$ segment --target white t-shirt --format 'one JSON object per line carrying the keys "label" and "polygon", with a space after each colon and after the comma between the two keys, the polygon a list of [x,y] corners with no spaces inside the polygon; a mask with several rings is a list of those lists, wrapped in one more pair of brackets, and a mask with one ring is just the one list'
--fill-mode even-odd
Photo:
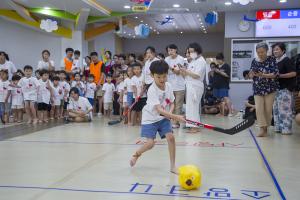
{"label": "white t-shirt", "polygon": [[133,92],[132,87],[133,81],[132,83],[132,78],[128,78],[128,76],[124,81],[124,90],[125,88],[127,92]]}
{"label": "white t-shirt", "polygon": [[205,77],[206,71],[206,62],[205,60],[202,56],[195,60],[193,59],[188,65],[187,71],[188,70],[200,76],[198,79],[195,79],[190,76],[186,76],[186,82],[187,84],[191,84],[201,86],[203,86],[203,82]]}
{"label": "white t-shirt", "polygon": [[71,97],[68,105],[68,110],[73,110],[87,112],[87,111],[92,109],[93,108],[91,104],[89,102],[87,98],[79,96],[79,99],[76,101],[73,99]]}
{"label": "white t-shirt", "polygon": [[81,66],[80,60],[78,59],[74,59],[73,62],[72,69],[71,69],[73,73],[79,73],[82,67]]}
{"label": "white t-shirt", "polygon": [[54,105],[57,106],[59,106],[61,103],[62,98],[63,100],[63,90],[59,85],[55,87],[52,83],[53,95]]}
{"label": "white t-shirt", "polygon": [[145,64],[143,72],[144,78],[144,83],[147,84],[151,84],[153,81],[153,77],[152,79],[151,74],[150,67],[152,62],[156,61],[160,60],[159,59],[155,57],[155,58],[151,60],[147,60]]}
{"label": "white t-shirt", "polygon": [[175,98],[173,92],[172,86],[167,82],[165,86],[165,90],[164,91],[158,88],[154,81],[154,83],[149,87],[147,94],[147,103],[144,107],[142,111],[142,124],[151,124],[159,121],[165,118],[159,114],[155,107],[157,105],[161,105],[164,109],[169,111],[170,107],[170,104],[173,103]]}
{"label": "white t-shirt", "polygon": [[13,73],[15,73],[17,71],[15,65],[10,61],[5,61],[5,62],[4,64],[0,64],[0,70],[8,70],[8,80],[11,80]]}
{"label": "white t-shirt", "polygon": [[86,91],[85,96],[86,98],[90,98],[94,99],[95,95],[95,91],[97,90],[96,84],[94,82],[92,83],[88,83],[90,82],[86,83]]}
{"label": "white t-shirt", "polygon": [[[144,83],[143,85],[143,76],[142,73],[139,77],[135,76],[132,77],[132,89],[134,85],[137,89],[137,95],[142,97],[146,97],[145,91],[142,95],[141,96],[141,91],[143,90]],[[134,98],[137,98],[135,97],[137,96],[133,95]]]}
{"label": "white t-shirt", "polygon": [[53,59],[52,61],[51,59],[49,62],[45,62],[46,61],[42,60],[38,62],[38,66],[37,69],[40,70],[44,69],[48,70],[49,68],[49,63],[50,62],[53,67],[55,66],[54,63]]}
{"label": "white t-shirt", "polygon": [[81,81],[80,80],[78,86],[77,83],[79,82],[75,81],[72,81],[71,86],[71,87],[75,87],[79,89],[81,93],[83,93],[85,88],[85,86],[83,82]]}
{"label": "white t-shirt", "polygon": [[23,105],[24,100],[21,88],[14,87],[10,87],[9,91],[10,90],[11,90],[12,102],[12,106],[19,106]]}
{"label": "white t-shirt", "polygon": [[[62,90],[62,96],[64,97],[65,96],[69,96],[69,94],[68,94],[70,90],[70,85],[65,81],[61,81],[60,80],[59,85]],[[66,91],[67,94],[65,94],[65,89]]]}
{"label": "white t-shirt", "polygon": [[28,100],[33,101],[37,101],[37,99],[38,87],[40,86],[40,82],[34,77],[26,78],[28,77],[24,77],[18,82],[18,86],[20,86],[22,90],[23,96],[25,101]]}
{"label": "white t-shirt", "polygon": [[0,102],[5,102],[5,98],[7,97],[8,92],[10,88],[9,84],[11,83],[7,80],[5,81],[0,80]]}
{"label": "white t-shirt", "polygon": [[117,90],[119,93],[123,92],[123,104],[125,102],[126,104],[127,100],[127,93],[124,88],[125,83],[124,82],[123,80],[122,82],[120,82],[117,86]]}
{"label": "white t-shirt", "polygon": [[168,82],[171,84],[174,91],[180,91],[185,90],[185,80],[183,76],[182,75],[178,75],[174,73],[171,69],[174,68],[177,70],[179,70],[178,64],[182,64],[180,65],[184,66],[184,59],[182,56],[178,55],[176,55],[178,56],[174,59],[169,56],[165,59],[165,61],[169,66],[168,78]]}
{"label": "white t-shirt", "polygon": [[115,90],[115,87],[113,83],[105,83],[102,88],[102,89],[104,92],[104,98],[103,96],[104,103],[109,103],[113,102],[113,94]]}
{"label": "white t-shirt", "polygon": [[[38,103],[42,103],[49,104],[50,102],[50,96],[51,98],[50,89],[52,89],[47,86],[47,83],[51,83],[50,82],[49,80],[45,81],[44,81],[42,79],[38,80],[39,82],[40,86],[38,90],[38,96],[37,101]],[[51,85],[49,86],[51,87]]]}

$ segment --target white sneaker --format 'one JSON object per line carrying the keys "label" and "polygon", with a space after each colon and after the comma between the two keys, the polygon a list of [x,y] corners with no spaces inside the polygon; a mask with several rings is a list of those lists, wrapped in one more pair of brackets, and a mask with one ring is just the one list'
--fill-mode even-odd
{"label": "white sneaker", "polygon": [[100,117],[102,116],[102,113],[97,113],[97,116]]}

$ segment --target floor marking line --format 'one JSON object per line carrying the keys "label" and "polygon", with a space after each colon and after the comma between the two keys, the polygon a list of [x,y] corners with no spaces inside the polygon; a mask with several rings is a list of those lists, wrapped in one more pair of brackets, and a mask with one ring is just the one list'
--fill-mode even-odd
{"label": "floor marking line", "polygon": [[254,135],[251,129],[249,129],[249,131],[254,141],[259,152],[270,175],[280,196],[282,200],[286,200],[286,198],[276,178],[272,170],[270,165],[263,152]]}
{"label": "floor marking line", "polygon": [[[136,146],[141,145],[143,144],[129,143],[121,143],[103,142],[85,142],[67,141],[51,141],[33,140],[18,140],[8,139],[10,140],[6,140],[0,141],[0,143],[3,142],[12,142],[31,143],[38,143],[57,144],[73,144],[92,145],[111,145],[130,146]],[[256,147],[246,146],[223,146],[200,146],[189,144],[185,145],[179,144],[175,146],[178,147],[191,147],[214,148],[228,148],[239,149],[237,148],[246,149],[253,149]],[[158,146],[167,146],[167,142],[166,144],[159,143],[154,145]]]}
{"label": "floor marking line", "polygon": [[142,195],[156,196],[175,197],[192,198],[205,199],[224,200],[242,200],[242,199],[222,198],[207,197],[195,196],[186,195],[174,194],[169,194],[153,193],[133,192],[112,191],[102,190],[96,190],[80,189],[64,188],[48,187],[44,187],[26,186],[22,186],[4,185],[0,185],[0,188],[22,189],[42,190],[49,190],[60,191],[79,192],[98,193],[118,194],[123,194]]}

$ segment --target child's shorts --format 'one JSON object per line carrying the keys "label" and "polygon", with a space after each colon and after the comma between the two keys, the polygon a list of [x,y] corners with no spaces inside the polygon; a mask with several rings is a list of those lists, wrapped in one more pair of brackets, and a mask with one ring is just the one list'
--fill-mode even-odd
{"label": "child's shorts", "polygon": [[89,102],[93,107],[94,105],[94,98],[87,98]]}
{"label": "child's shorts", "polygon": [[12,107],[10,108],[15,109],[23,109],[24,107],[23,103],[22,105],[12,105]]}
{"label": "child's shorts", "polygon": [[0,102],[0,109],[1,113],[9,113],[10,111],[10,103]]}
{"label": "child's shorts", "polygon": [[148,98],[144,97],[142,98],[133,106],[132,110],[137,112],[141,112],[143,108],[146,104],[147,99]]}
{"label": "child's shorts", "polygon": [[104,93],[102,89],[102,86],[100,86],[98,90],[96,92],[96,97],[101,97],[105,94]]}
{"label": "child's shorts", "polygon": [[134,98],[133,97],[133,92],[127,92],[127,106],[129,106],[130,107],[133,103]]}
{"label": "child's shorts", "polygon": [[111,102],[109,103],[104,103],[104,110],[112,110],[113,108],[113,103]]}
{"label": "child's shorts", "polygon": [[143,137],[151,139],[155,139],[156,137],[157,132],[158,132],[161,138],[161,139],[165,138],[167,133],[173,133],[172,129],[172,125],[169,119],[164,119],[157,122],[150,124],[142,124],[141,131],[141,137]]}
{"label": "child's shorts", "polygon": [[38,107],[37,105],[38,109],[38,111],[48,111],[49,110],[49,106],[51,105],[44,103],[38,103]]}

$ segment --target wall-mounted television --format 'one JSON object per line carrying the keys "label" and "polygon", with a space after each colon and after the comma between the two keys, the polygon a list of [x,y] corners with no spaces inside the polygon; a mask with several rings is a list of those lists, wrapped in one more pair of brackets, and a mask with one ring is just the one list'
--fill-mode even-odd
{"label": "wall-mounted television", "polygon": [[260,10],[256,12],[256,19],[258,20],[256,23],[256,37],[291,37],[300,36],[300,9],[297,9],[293,10]]}

